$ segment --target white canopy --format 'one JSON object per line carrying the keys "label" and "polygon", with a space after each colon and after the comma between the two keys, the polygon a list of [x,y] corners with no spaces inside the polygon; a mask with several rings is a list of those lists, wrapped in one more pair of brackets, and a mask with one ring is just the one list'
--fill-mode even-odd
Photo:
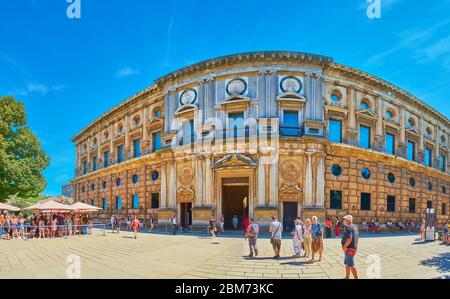
{"label": "white canopy", "polygon": [[101,208],[87,204],[80,202],[78,202],[71,205],[71,207],[75,210],[83,212],[95,212],[101,210]]}
{"label": "white canopy", "polygon": [[48,211],[73,211],[74,209],[70,206],[59,203],[52,200],[51,200],[36,204],[32,206],[25,208],[25,210],[29,210]]}
{"label": "white canopy", "polygon": [[3,210],[15,212],[22,210],[20,208],[3,203],[0,203],[0,211],[5,211]]}

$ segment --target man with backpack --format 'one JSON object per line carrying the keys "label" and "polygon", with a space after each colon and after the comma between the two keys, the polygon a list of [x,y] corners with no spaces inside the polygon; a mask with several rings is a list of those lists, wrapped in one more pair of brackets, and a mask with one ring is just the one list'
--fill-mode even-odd
{"label": "man with backpack", "polygon": [[250,220],[250,224],[247,228],[246,233],[246,239],[248,239],[248,240],[250,251],[249,257],[258,256],[257,243],[257,239],[259,232],[259,225],[255,223],[254,219],[252,217]]}

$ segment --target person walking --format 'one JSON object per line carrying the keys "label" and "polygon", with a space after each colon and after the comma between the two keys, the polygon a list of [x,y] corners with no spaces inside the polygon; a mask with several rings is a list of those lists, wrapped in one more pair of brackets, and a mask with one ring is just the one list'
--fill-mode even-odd
{"label": "person walking", "polygon": [[126,216],[126,221],[127,229],[130,230],[131,230],[131,218],[129,214]]}
{"label": "person walking", "polygon": [[293,241],[292,239],[293,244],[294,258],[297,258],[301,256],[301,247],[303,240],[303,224],[301,220],[297,218],[297,219],[294,220],[295,226],[294,224],[294,229],[292,233],[293,235]]}
{"label": "person walking", "polygon": [[216,221],[214,216],[212,215],[209,222],[209,235],[214,238],[215,236],[216,238]]}
{"label": "person walking", "polygon": [[276,216],[272,216],[272,223],[270,224],[269,231],[271,234],[271,242],[274,252],[274,258],[279,258],[280,256],[281,245],[282,235],[283,228],[281,223],[278,221]]}
{"label": "person walking", "polygon": [[335,227],[335,234],[336,238],[339,238],[340,233],[339,228],[340,222],[338,216],[337,218],[336,216],[334,225]]}
{"label": "person walking", "polygon": [[112,233],[116,232],[115,231],[114,228],[115,230],[115,218],[114,214],[112,214],[110,220]]}
{"label": "person walking", "polygon": [[327,217],[327,218],[324,224],[325,224],[325,238],[329,239],[330,237],[331,239],[332,233],[332,228],[333,224],[330,217]]}
{"label": "person walking", "polygon": [[134,233],[134,239],[137,239],[138,232],[140,224],[140,222],[137,216],[135,216],[132,222],[132,226]]}
{"label": "person walking", "polygon": [[233,215],[232,221],[232,225],[234,230],[237,230],[239,222],[239,220],[237,216],[238,215]]}
{"label": "person walking", "polygon": [[176,213],[174,213],[172,219],[171,217],[171,222],[173,229],[173,235],[176,235],[177,223],[177,218]]}
{"label": "person walking", "polygon": [[224,233],[224,225],[225,219],[223,213],[220,218],[220,232],[223,233]]}
{"label": "person walking", "polygon": [[358,243],[359,239],[359,234],[358,227],[353,224],[353,217],[350,215],[348,215],[343,218],[345,228],[341,242],[345,257],[344,259],[345,271],[345,279],[350,279],[350,271],[354,278],[358,279],[357,271],[355,267],[355,263],[354,258],[357,252]]}
{"label": "person walking", "polygon": [[321,226],[316,216],[312,216],[311,234],[312,240],[311,245],[312,253],[312,257],[310,261],[312,264],[315,260],[314,258],[316,253],[319,253],[319,259],[318,261],[320,262],[322,258],[323,248],[323,231]]}
{"label": "person walking", "polygon": [[252,218],[251,217],[250,222],[250,223],[247,229],[246,234],[246,238],[248,241],[250,252],[249,257],[258,256],[257,242],[257,238],[259,233],[259,225],[255,223],[254,219]]}
{"label": "person walking", "polygon": [[116,233],[120,233],[120,221],[118,215],[115,215],[114,218],[114,226],[116,230]]}

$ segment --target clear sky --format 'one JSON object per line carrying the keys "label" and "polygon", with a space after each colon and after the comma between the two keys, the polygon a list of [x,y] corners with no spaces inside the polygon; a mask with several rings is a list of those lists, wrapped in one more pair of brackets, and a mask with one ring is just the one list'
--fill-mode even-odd
{"label": "clear sky", "polygon": [[338,62],[372,73],[405,89],[436,108],[446,116],[450,117],[450,0],[382,0],[381,19],[369,19],[366,14],[367,0],[298,0],[292,1],[256,0],[215,1],[211,0],[81,0],[81,19],[68,19],[66,12],[68,5],[65,0],[0,0],[0,95],[12,95],[25,102],[30,126],[40,139],[45,150],[51,157],[52,163],[45,172],[48,182],[45,194],[56,195],[61,194],[61,185],[69,181],[74,175],[75,150],[70,138],[101,114],[128,97],[152,84],[154,79],[182,67],[211,58],[241,52],[265,50],[286,50],[307,52],[330,56]]}

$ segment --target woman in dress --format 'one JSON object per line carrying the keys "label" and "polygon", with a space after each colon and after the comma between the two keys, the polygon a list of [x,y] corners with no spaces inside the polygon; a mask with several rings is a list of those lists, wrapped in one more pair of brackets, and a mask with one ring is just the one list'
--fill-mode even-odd
{"label": "woman in dress", "polygon": [[45,238],[45,225],[44,216],[42,215],[40,215],[38,224],[39,228],[39,237],[41,238]]}
{"label": "woman in dress", "polygon": [[223,213],[220,218],[220,232],[223,233],[224,233],[224,225],[225,219]]}
{"label": "woman in dress", "polygon": [[332,228],[333,224],[330,217],[327,217],[327,218],[324,224],[325,224],[325,238],[329,239],[330,237],[331,239],[332,233]]}
{"label": "woman in dress", "polygon": [[292,233],[293,237],[292,244],[293,244],[294,258],[297,258],[301,256],[301,247],[303,236],[303,224],[301,220],[299,219],[295,219],[294,222],[295,223],[294,228]]}
{"label": "woman in dress", "polygon": [[18,228],[18,236],[20,239],[24,239],[25,238],[24,227],[25,220],[22,214],[19,214],[17,222]]}
{"label": "woman in dress", "polygon": [[51,228],[51,236],[52,238],[56,236],[57,228],[58,224],[58,220],[57,217],[53,216],[53,219],[51,225],[52,223]]}

